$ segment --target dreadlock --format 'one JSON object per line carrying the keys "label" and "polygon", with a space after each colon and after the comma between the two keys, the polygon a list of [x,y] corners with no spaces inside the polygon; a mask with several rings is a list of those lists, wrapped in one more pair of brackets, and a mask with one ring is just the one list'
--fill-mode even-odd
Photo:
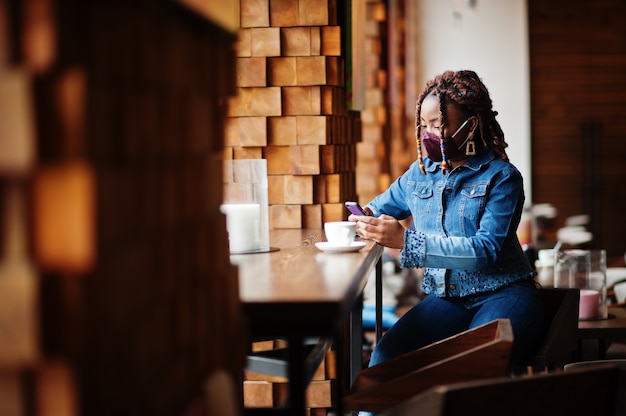
{"label": "dreadlock", "polygon": [[492,110],[492,101],[486,87],[476,73],[470,70],[462,70],[460,71],[447,71],[428,81],[416,104],[415,125],[418,159],[420,170],[425,174],[421,144],[421,124],[419,118],[422,103],[428,95],[433,95],[439,98],[439,115],[441,130],[442,171],[446,171],[448,167],[444,144],[445,130],[447,125],[446,110],[446,103],[453,101],[459,105],[462,109],[470,115],[474,115],[478,117],[479,135],[483,146],[492,149],[504,162],[509,160],[505,150],[508,145],[505,141],[501,126],[495,118],[498,113]]}

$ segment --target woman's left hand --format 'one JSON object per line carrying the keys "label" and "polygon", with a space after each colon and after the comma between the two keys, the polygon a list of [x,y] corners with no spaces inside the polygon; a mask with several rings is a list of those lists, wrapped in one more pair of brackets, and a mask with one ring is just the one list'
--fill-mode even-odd
{"label": "woman's left hand", "polygon": [[378,217],[349,215],[348,220],[357,222],[356,231],[362,238],[373,240],[382,245],[392,248],[402,249],[404,245],[404,227],[393,217],[383,214]]}

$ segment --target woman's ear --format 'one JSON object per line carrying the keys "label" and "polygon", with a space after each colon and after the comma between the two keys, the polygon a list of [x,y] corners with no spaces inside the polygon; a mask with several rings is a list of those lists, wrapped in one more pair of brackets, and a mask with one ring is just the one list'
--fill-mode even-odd
{"label": "woman's ear", "polygon": [[471,119],[471,127],[470,131],[473,132],[478,128],[479,120],[477,116],[472,116]]}

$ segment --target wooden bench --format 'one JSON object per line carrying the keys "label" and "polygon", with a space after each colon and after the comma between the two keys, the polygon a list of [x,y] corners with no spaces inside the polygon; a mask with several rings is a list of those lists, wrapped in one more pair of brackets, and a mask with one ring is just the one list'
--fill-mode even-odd
{"label": "wooden bench", "polygon": [[527,376],[498,378],[434,387],[401,404],[383,415],[388,416],[463,416],[470,415],[493,416],[562,416],[579,415],[614,416],[617,401],[619,370],[616,365],[607,365],[564,372],[543,373]]}
{"label": "wooden bench", "polygon": [[503,376],[507,374],[513,339],[512,328],[508,319],[500,319],[461,333],[363,370],[359,372],[344,400],[344,408],[348,410],[365,410],[377,412],[388,410],[419,393],[437,385]]}

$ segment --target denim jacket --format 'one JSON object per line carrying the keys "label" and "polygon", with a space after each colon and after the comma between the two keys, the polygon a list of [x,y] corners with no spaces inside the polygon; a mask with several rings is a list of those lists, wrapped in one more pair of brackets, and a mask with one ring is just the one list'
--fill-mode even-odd
{"label": "denim jacket", "polygon": [[404,246],[401,252],[401,267],[425,267],[422,288],[425,293],[431,293],[441,297],[458,297],[495,290],[511,283],[532,277],[535,273],[523,252],[516,234],[524,203],[523,178],[514,165],[503,161],[489,149],[466,160],[466,165],[456,167],[451,173],[442,173],[440,164],[424,157],[426,175],[421,174],[417,161],[385,191],[368,204],[375,216],[386,214],[398,219],[406,218],[412,215],[414,229],[405,229]]}

